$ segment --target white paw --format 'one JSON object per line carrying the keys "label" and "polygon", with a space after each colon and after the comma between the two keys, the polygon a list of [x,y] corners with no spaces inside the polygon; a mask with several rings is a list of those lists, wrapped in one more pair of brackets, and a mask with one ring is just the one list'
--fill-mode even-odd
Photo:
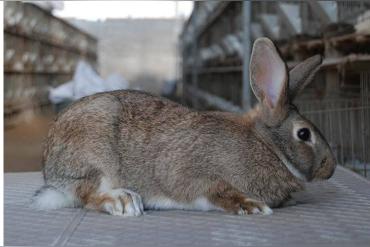
{"label": "white paw", "polygon": [[253,208],[252,210],[252,214],[260,214],[261,212],[259,208]]}
{"label": "white paw", "polygon": [[113,202],[106,202],[102,205],[102,209],[106,212],[112,215],[119,216],[139,216],[144,214],[144,210],[142,200],[140,195],[132,191],[125,189],[115,189],[106,193],[115,201]]}
{"label": "white paw", "polygon": [[241,207],[238,212],[239,215],[255,214],[270,215],[273,213],[272,209],[270,208],[265,204],[261,204],[261,202],[259,202],[252,200],[249,199],[245,202],[254,203],[256,204],[254,205],[249,205],[249,207]]}
{"label": "white paw", "polygon": [[248,214],[246,211],[241,208],[240,208],[238,212],[238,215],[244,215]]}
{"label": "white paw", "polygon": [[143,214],[144,214],[144,209],[142,199],[140,195],[132,191],[126,189],[122,189],[125,194],[131,199],[128,203],[125,203],[124,214],[124,216],[139,216]]}
{"label": "white paw", "polygon": [[238,212],[238,215],[242,215],[255,214],[260,214],[262,213],[260,209],[256,208],[250,209],[252,210],[248,212],[248,210],[241,208],[240,208]]}
{"label": "white paw", "polygon": [[115,199],[114,202],[107,202],[103,203],[102,207],[103,211],[104,211],[112,215],[117,216],[122,216],[123,214],[123,207],[121,202],[117,199]]}
{"label": "white paw", "polygon": [[269,215],[273,214],[273,210],[269,207],[265,205],[265,206],[262,207],[262,214],[265,215]]}

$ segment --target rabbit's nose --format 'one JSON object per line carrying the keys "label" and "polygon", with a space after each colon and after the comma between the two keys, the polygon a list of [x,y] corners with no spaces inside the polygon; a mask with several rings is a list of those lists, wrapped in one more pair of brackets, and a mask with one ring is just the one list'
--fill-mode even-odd
{"label": "rabbit's nose", "polygon": [[335,160],[333,156],[329,155],[329,156],[324,158],[321,162],[319,167],[314,174],[313,178],[315,179],[313,180],[320,180],[329,179],[333,175],[335,170],[336,164]]}
{"label": "rabbit's nose", "polygon": [[326,179],[327,179],[331,178],[334,173],[336,166],[336,162],[335,158],[331,155],[329,155],[329,157],[324,158],[321,164],[321,168],[323,177],[321,178]]}

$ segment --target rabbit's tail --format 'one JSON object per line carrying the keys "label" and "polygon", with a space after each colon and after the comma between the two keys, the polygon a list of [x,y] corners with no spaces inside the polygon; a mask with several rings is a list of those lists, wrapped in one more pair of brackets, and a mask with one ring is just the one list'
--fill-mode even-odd
{"label": "rabbit's tail", "polygon": [[49,210],[61,208],[66,207],[72,207],[76,206],[76,200],[74,195],[70,192],[63,191],[49,185],[45,185],[42,187],[37,191],[35,193],[32,199],[31,206],[32,208],[40,210]]}

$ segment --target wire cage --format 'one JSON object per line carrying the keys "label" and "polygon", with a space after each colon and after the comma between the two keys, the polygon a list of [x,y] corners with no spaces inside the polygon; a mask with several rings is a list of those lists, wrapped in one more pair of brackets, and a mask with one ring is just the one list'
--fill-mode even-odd
{"label": "wire cage", "polygon": [[370,72],[361,72],[359,84],[359,97],[345,98],[325,98],[322,100],[310,100],[298,102],[301,112],[316,125],[327,139],[334,152],[338,163],[343,166],[349,168],[366,177],[370,176],[370,154],[368,151],[370,147]]}
{"label": "wire cage", "polygon": [[364,12],[364,10],[369,9],[370,5],[370,3],[369,3],[365,1],[340,1],[336,4],[338,4],[337,15],[338,13],[338,20],[342,22],[345,22],[355,24],[357,20],[358,16]]}

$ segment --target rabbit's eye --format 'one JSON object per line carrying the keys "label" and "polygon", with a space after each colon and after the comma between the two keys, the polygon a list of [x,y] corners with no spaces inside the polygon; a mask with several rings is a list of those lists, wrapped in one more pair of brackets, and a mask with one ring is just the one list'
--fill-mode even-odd
{"label": "rabbit's eye", "polygon": [[310,139],[311,133],[310,135],[310,130],[307,128],[302,128],[298,130],[297,135],[300,140],[304,141],[308,141]]}

